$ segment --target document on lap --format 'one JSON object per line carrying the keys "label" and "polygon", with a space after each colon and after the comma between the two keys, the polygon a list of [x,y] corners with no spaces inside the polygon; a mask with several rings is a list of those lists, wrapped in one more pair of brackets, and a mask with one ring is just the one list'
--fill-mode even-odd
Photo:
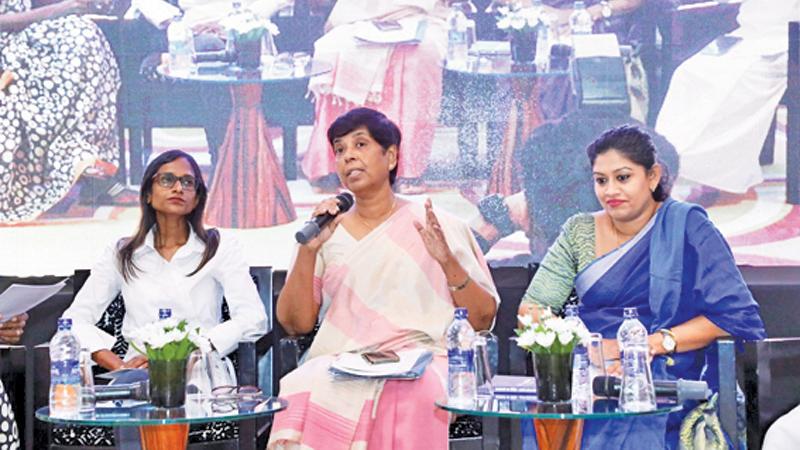
{"label": "document on lap", "polygon": [[26,312],[50,298],[65,286],[67,278],[54,284],[44,285],[36,285],[14,284],[10,285],[0,296],[0,321],[6,321],[13,317]]}
{"label": "document on lap", "polygon": [[361,353],[342,353],[331,363],[330,372],[338,376],[369,378],[402,379],[415,379],[420,377],[432,358],[432,354],[429,350],[421,349],[398,351],[399,361],[390,363],[371,364],[364,359]]}
{"label": "document on lap", "polygon": [[412,44],[421,42],[424,38],[427,26],[427,20],[416,18],[408,18],[406,19],[401,19],[396,22],[401,27],[396,29],[380,29],[371,21],[363,21],[356,24],[356,28],[354,34],[355,38],[366,43],[381,44],[400,44],[398,43]]}

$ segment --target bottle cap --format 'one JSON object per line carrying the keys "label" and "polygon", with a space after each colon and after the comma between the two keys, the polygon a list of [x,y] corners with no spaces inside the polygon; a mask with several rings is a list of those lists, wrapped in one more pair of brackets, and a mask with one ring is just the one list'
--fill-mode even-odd
{"label": "bottle cap", "polygon": [[466,308],[459,307],[455,309],[455,313],[454,314],[456,319],[466,319],[468,316],[468,312],[467,308]]}

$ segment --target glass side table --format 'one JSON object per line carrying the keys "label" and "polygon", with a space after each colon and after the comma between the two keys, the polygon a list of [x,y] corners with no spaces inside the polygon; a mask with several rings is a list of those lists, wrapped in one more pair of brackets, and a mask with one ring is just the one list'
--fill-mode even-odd
{"label": "glass side table", "polygon": [[[185,449],[187,445],[189,425],[222,421],[231,421],[236,422],[269,416],[286,408],[288,404],[286,400],[275,397],[261,397],[261,398],[242,400],[237,403],[225,402],[224,406],[209,400],[201,401],[187,399],[186,406],[179,408],[157,408],[147,404],[131,407],[98,407],[94,414],[69,417],[52,416],[48,407],[39,408],[35,413],[36,418],[44,422],[65,425],[106,426],[115,428],[115,448],[120,449],[142,448],[144,450],[170,450]],[[131,433],[131,427],[138,427],[138,432]]]}
{"label": "glass side table", "polygon": [[[443,400],[435,402],[436,406],[452,413],[487,418],[498,418],[522,420],[533,420],[540,449],[580,449],[584,420],[609,419],[618,419],[623,420],[627,418],[665,415],[682,410],[682,405],[673,403],[665,404],[658,404],[655,410],[644,412],[626,412],[619,409],[618,401],[611,399],[594,400],[592,410],[573,412],[571,403],[541,403],[534,397],[481,397],[471,407],[453,406]],[[512,446],[512,448],[521,448],[521,441]]]}
{"label": "glass side table", "polygon": [[295,221],[296,215],[283,171],[268,134],[262,104],[262,86],[267,85],[280,86],[288,83],[307,80],[314,76],[330,72],[332,65],[312,60],[297,61],[291,59],[284,61],[276,61],[272,64],[255,70],[242,70],[231,64],[223,63],[199,63],[196,71],[171,71],[168,65],[157,66],[157,72],[165,78],[178,82],[230,86],[232,109],[224,140],[217,152],[217,163],[212,185],[209,190],[205,214],[205,222],[210,225],[228,228],[259,228],[279,225]]}

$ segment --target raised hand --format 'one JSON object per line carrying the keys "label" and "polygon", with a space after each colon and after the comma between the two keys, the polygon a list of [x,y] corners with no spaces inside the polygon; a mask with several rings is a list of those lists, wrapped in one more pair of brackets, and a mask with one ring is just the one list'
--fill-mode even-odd
{"label": "raised hand", "polygon": [[429,197],[425,204],[426,214],[426,222],[424,226],[419,221],[414,221],[414,225],[419,233],[429,254],[442,266],[453,256],[437,217],[433,211],[432,207],[432,203]]}
{"label": "raised hand", "polygon": [[[12,317],[12,318],[0,324],[0,342],[7,344],[17,344],[21,339],[28,317],[29,316],[25,313]],[[0,317],[0,321],[4,318]]]}

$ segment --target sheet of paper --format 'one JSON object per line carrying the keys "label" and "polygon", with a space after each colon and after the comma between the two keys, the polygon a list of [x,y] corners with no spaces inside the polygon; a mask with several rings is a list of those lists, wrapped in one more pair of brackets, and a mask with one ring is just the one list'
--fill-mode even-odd
{"label": "sheet of paper", "polygon": [[412,349],[414,350],[400,351],[396,352],[400,358],[400,361],[394,363],[374,364],[370,364],[358,353],[341,353],[332,364],[333,367],[343,372],[354,375],[371,376],[387,376],[406,373],[410,371],[417,361],[428,350],[422,349]]}
{"label": "sheet of paper", "polygon": [[65,279],[57,283],[49,285],[35,285],[13,284],[6,289],[0,296],[0,314],[2,318],[0,321],[4,321],[29,310],[48,299],[61,290],[65,285],[67,280]]}
{"label": "sheet of paper", "polygon": [[578,34],[572,35],[574,54],[575,58],[600,57],[620,57],[619,44],[616,35],[610,33],[608,34]]}

